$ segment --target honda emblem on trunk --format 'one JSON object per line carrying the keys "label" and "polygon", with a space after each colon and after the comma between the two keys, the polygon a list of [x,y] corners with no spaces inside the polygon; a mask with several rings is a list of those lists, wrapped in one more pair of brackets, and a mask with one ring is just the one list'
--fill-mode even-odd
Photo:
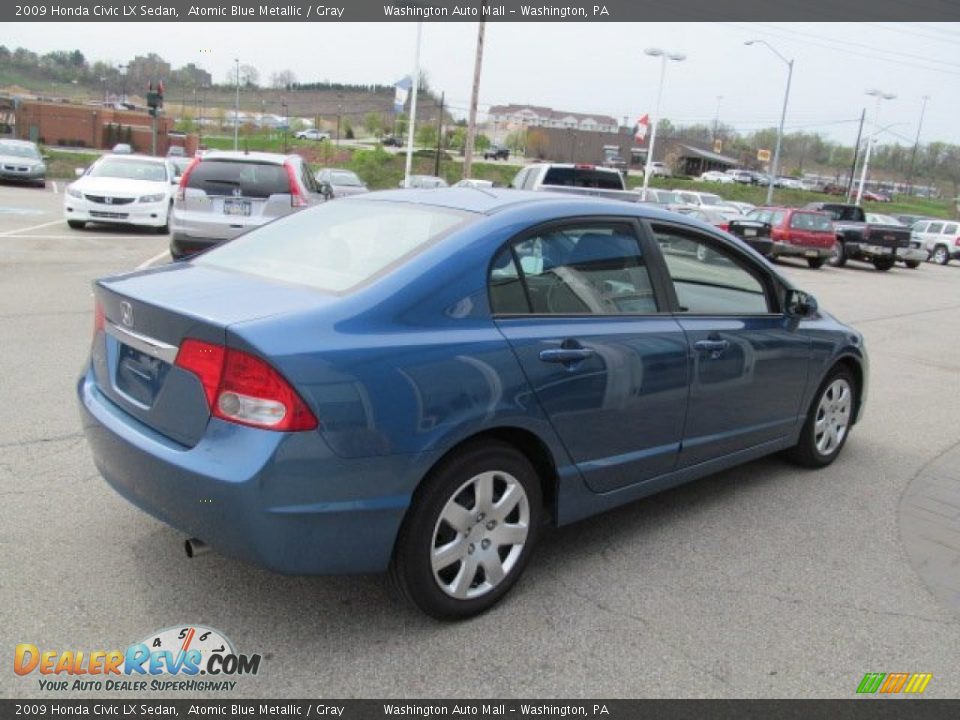
{"label": "honda emblem on trunk", "polygon": [[113,198],[111,197],[106,197],[104,198],[105,204],[112,204],[113,202]]}
{"label": "honda emblem on trunk", "polygon": [[121,301],[121,319],[124,326],[132,328],[134,323],[134,316],[132,307],[130,303],[126,301]]}

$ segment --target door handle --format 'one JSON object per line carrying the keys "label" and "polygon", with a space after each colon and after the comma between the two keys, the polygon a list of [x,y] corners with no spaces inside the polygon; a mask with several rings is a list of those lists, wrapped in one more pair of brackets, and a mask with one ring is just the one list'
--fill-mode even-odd
{"label": "door handle", "polygon": [[720,339],[714,340],[708,339],[706,340],[701,340],[694,343],[694,347],[697,351],[710,353],[713,357],[717,357],[729,347],[729,341]]}
{"label": "door handle", "polygon": [[595,351],[590,348],[579,347],[577,348],[555,348],[543,350],[539,353],[540,360],[544,362],[560,363],[570,365],[581,361],[594,355]]}

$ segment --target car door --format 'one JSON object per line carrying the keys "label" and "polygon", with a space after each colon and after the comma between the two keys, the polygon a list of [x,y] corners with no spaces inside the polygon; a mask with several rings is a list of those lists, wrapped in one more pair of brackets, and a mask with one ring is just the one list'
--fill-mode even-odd
{"label": "car door", "polygon": [[810,351],[809,339],[798,333],[796,324],[781,312],[776,281],[760,262],[708,233],[677,224],[655,223],[650,226],[661,253],[650,260],[653,267],[665,273],[671,302],[676,318],[686,334],[690,359],[689,400],[677,468],[684,468],[782,439],[792,431],[802,415],[801,399],[806,384]]}
{"label": "car door", "polygon": [[664,287],[656,287],[647,265],[647,254],[654,249],[648,239],[641,242],[634,221],[591,219],[547,225],[518,237],[502,249],[491,266],[490,297],[496,323],[510,344],[539,403],[590,488],[601,493],[671,472],[675,465],[686,412],[687,338],[677,321],[666,311]]}

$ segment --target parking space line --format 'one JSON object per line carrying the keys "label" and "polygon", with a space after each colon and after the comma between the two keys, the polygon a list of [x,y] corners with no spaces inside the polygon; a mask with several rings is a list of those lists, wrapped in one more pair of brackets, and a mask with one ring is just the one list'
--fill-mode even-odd
{"label": "parking space line", "polygon": [[150,258],[137,266],[136,266],[135,270],[145,269],[157,261],[169,256],[169,252],[170,251],[166,250]]}
{"label": "parking space line", "polygon": [[33,230],[64,223],[64,219],[59,219],[57,220],[24,228],[19,228],[3,232],[0,232],[0,237],[4,237],[24,233]]}
{"label": "parking space line", "polygon": [[52,189],[53,193],[55,194],[59,194],[58,186],[56,182],[57,181],[51,181]]}
{"label": "parking space line", "polygon": [[140,235],[104,235],[82,234],[59,234],[55,235],[43,234],[32,234],[28,235],[1,235],[6,239],[26,239],[49,240],[72,240],[76,239],[87,240],[143,240],[146,236]]}

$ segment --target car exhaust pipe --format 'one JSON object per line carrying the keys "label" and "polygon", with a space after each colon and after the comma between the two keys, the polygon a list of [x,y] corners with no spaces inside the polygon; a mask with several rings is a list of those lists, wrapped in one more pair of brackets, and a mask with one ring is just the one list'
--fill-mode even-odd
{"label": "car exhaust pipe", "polygon": [[209,546],[201,540],[195,538],[191,538],[186,540],[184,545],[186,554],[188,558],[192,559],[206,553],[210,550]]}

